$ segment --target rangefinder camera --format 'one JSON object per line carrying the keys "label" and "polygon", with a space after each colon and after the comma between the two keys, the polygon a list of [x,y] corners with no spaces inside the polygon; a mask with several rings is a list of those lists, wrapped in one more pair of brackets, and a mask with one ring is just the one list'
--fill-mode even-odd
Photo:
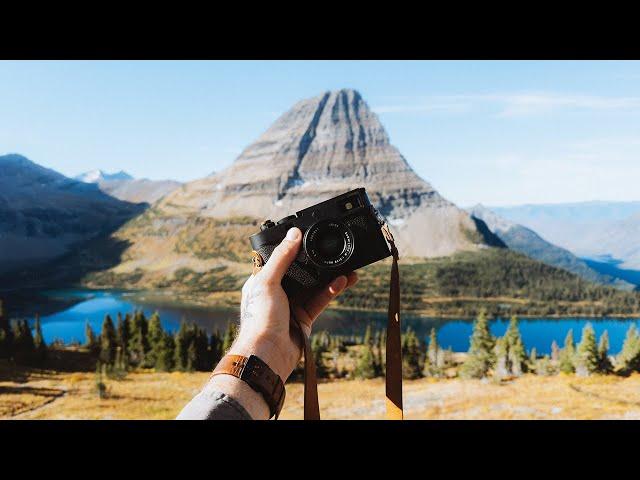
{"label": "rangefinder camera", "polygon": [[298,256],[289,268],[282,282],[282,286],[289,297],[301,296],[305,291],[313,291],[318,287],[323,287],[338,276],[347,274],[362,267],[389,257],[391,253],[381,229],[384,221],[377,211],[371,204],[364,188],[359,188],[299,211],[294,215],[287,216],[275,222],[268,220],[261,225],[261,231],[250,237],[252,247],[266,263],[274,249],[285,237],[288,230],[293,227],[298,227],[304,236]]}

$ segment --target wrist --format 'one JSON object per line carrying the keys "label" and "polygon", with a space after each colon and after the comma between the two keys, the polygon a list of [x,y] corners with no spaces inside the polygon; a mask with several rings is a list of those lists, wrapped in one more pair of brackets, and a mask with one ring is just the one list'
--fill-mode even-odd
{"label": "wrist", "polygon": [[268,365],[281,379],[284,383],[290,375],[295,367],[300,357],[300,351],[290,339],[285,340],[263,333],[242,332],[242,329],[239,335],[233,344],[228,353],[246,356],[255,355]]}

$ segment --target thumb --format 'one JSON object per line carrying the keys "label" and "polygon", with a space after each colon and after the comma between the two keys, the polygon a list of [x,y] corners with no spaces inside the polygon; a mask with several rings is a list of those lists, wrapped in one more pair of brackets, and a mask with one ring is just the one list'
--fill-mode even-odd
{"label": "thumb", "polygon": [[299,228],[294,227],[289,229],[286,236],[283,240],[274,250],[261,272],[266,279],[281,282],[287,270],[296,257],[300,248],[302,237],[302,233]]}

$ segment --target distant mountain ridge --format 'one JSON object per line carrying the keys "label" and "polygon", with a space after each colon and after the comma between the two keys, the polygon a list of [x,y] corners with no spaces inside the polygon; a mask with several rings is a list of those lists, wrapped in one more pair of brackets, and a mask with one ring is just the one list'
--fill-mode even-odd
{"label": "distant mountain ridge", "polygon": [[83,183],[41,166],[18,154],[0,155],[0,272],[47,261],[68,253],[75,246],[89,239],[109,233],[144,210],[140,206],[118,200],[100,191],[96,185]]}
{"label": "distant mountain ridge", "polygon": [[118,172],[111,174],[107,173],[100,169],[96,169],[82,174],[75,177],[78,180],[87,183],[98,183],[102,181],[129,180],[135,179],[130,175],[122,170]]}
{"label": "distant mountain ridge", "polygon": [[534,230],[553,243],[569,250],[577,256],[593,259],[604,259],[611,258],[620,268],[640,270],[640,201],[626,202],[613,202],[599,201],[576,203],[513,206],[509,207],[489,207],[497,214]]}
{"label": "distant mountain ridge", "polygon": [[626,289],[633,289],[634,285],[626,281],[599,272],[589,266],[587,262],[577,257],[567,250],[552,244],[530,229],[502,217],[483,205],[479,204],[468,210],[473,217],[482,219],[493,233],[494,233],[511,249],[550,265],[572,272],[587,280],[606,285],[611,285]]}
{"label": "distant mountain ridge", "polygon": [[122,171],[111,174],[104,172],[103,170],[97,169],[80,175],[75,178],[81,182],[97,184],[102,191],[118,199],[134,203],[145,203],[152,204],[179,187],[182,183],[172,180],[162,180],[136,179],[126,172]]}

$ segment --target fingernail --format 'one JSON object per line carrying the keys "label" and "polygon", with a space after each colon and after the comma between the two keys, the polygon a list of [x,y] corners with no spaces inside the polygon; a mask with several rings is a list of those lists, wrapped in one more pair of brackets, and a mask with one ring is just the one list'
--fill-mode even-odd
{"label": "fingernail", "polygon": [[335,295],[336,294],[340,293],[345,287],[347,283],[347,281],[346,277],[342,276],[341,276],[336,278],[336,279],[332,281],[329,288],[331,293]]}
{"label": "fingernail", "polygon": [[289,229],[286,236],[286,239],[292,241],[297,241],[300,237],[301,233],[299,229],[295,227],[290,229]]}

